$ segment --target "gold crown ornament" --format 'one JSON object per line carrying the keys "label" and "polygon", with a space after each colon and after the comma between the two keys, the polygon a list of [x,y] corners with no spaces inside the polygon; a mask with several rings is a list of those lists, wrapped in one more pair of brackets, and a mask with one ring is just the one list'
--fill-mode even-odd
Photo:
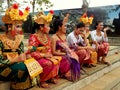
{"label": "gold crown ornament", "polygon": [[43,24],[50,23],[52,20],[54,12],[53,10],[50,10],[48,14],[46,16],[45,13],[42,11],[41,11],[36,15],[33,17],[34,21],[39,24]]}
{"label": "gold crown ornament", "polygon": [[7,9],[4,16],[2,17],[2,21],[6,24],[13,24],[17,22],[22,22],[27,20],[27,16],[29,15],[30,9],[29,7],[26,7],[22,13],[22,11],[18,9],[19,5],[20,4],[14,4],[9,8]]}
{"label": "gold crown ornament", "polygon": [[93,18],[94,18],[92,14],[89,18],[87,15],[87,13],[84,13],[79,19],[79,21],[84,23],[85,24],[92,24]]}

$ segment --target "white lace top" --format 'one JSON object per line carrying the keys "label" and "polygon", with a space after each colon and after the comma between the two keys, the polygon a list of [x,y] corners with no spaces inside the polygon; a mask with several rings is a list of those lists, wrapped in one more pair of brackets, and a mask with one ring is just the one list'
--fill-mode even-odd
{"label": "white lace top", "polygon": [[[92,41],[98,41],[96,42],[101,43],[103,41],[108,42],[108,37],[105,38],[104,36],[104,32],[101,31],[101,36],[97,36],[96,31],[95,29],[94,31],[90,31],[92,32],[90,33]],[[92,45],[95,49],[95,44],[93,44]]]}
{"label": "white lace top", "polygon": [[71,32],[69,35],[68,33],[67,40],[69,47],[73,47],[73,48],[77,47],[78,42],[79,43],[83,44],[84,47],[84,41],[80,35],[79,34],[78,39],[75,37],[74,32]]}

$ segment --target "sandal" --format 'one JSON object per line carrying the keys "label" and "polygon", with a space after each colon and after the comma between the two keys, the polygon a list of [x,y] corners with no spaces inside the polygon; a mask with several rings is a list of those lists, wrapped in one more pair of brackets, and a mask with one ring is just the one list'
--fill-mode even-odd
{"label": "sandal", "polygon": [[49,88],[49,84],[45,82],[41,82],[41,87],[45,88]]}

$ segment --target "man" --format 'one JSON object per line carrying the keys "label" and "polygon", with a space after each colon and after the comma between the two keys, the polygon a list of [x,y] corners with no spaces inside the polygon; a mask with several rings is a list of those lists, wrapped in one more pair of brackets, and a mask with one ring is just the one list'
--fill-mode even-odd
{"label": "man", "polygon": [[[81,22],[76,25],[74,30],[67,36],[67,40],[69,47],[73,49],[77,54],[79,57],[79,61],[82,68],[83,64],[87,64],[88,68],[90,65],[89,65],[91,61],[91,57],[90,53],[93,49],[91,48],[93,47],[87,46],[88,41],[87,43],[87,39],[85,29],[85,24]],[[83,38],[81,36],[82,34]]]}

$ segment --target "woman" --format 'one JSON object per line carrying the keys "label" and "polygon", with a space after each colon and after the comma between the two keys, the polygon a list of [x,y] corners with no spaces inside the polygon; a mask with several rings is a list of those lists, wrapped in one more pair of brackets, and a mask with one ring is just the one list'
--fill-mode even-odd
{"label": "woman", "polygon": [[[26,89],[31,87],[32,83],[31,84],[32,80],[30,78],[28,71],[25,64],[24,65],[24,61],[26,58],[26,54],[22,52],[24,52],[24,46],[22,41],[23,39],[23,35],[21,35],[22,29],[22,25],[23,21],[25,21],[29,12],[29,8],[27,7],[24,12],[26,12],[27,13],[22,13],[22,11],[19,11],[18,8],[18,4],[13,4],[13,6],[8,9],[5,14],[2,18],[3,22],[4,22],[6,27],[6,31],[5,34],[1,34],[0,37],[0,80],[11,81],[11,88],[13,89],[17,89],[21,90]],[[19,18],[16,18],[17,17]],[[21,54],[22,53],[24,54]]]}
{"label": "woman", "polygon": [[[102,21],[98,21],[96,24],[96,30],[92,31],[91,33],[92,43],[93,41],[92,46],[92,47],[96,49],[97,55],[98,53],[97,60],[98,62],[101,62],[105,64],[110,65],[110,63],[106,61],[106,57],[109,50],[108,38],[107,35],[106,31],[109,30],[109,27],[107,27],[103,29],[103,22]],[[102,57],[101,61],[100,61],[100,57]]]}
{"label": "woman", "polygon": [[67,16],[63,19],[65,20],[61,20],[60,17],[56,17],[52,19],[54,20],[53,22],[53,26],[55,33],[52,37],[52,49],[53,55],[57,55],[62,56],[62,61],[60,63],[60,76],[67,78],[68,80],[75,81],[79,79],[80,75],[80,67],[78,57],[75,53],[75,52],[72,51],[67,44],[66,39],[66,27],[65,25],[67,21],[69,15],[67,13]]}
{"label": "woman", "polygon": [[55,84],[57,83],[57,81],[56,77],[58,76],[59,64],[59,60],[61,60],[61,57],[53,56],[51,52],[51,41],[49,36],[48,35],[48,34],[50,30],[49,23],[51,22],[52,18],[53,11],[49,11],[51,12],[47,14],[49,15],[45,15],[43,12],[39,12],[35,17],[34,15],[34,22],[35,20],[34,27],[34,32],[36,29],[36,32],[35,33],[30,35],[29,42],[29,46],[32,46],[32,49],[30,49],[30,53],[31,57],[35,58],[38,62],[43,68],[43,73],[40,74],[40,78],[41,86],[45,88],[48,88],[49,86],[47,82],[48,80]]}
{"label": "woman", "polygon": [[[90,25],[91,25],[93,20],[93,16],[88,17],[87,14],[88,13],[84,13],[80,18],[80,22],[83,22],[85,25],[85,31],[87,39],[87,46],[91,47],[91,48],[93,50],[91,51],[90,52],[91,58],[90,56],[91,59],[87,62],[87,66],[90,67],[92,67],[93,65],[93,67],[97,65],[95,65],[97,62],[97,54],[94,48],[92,48],[91,45],[91,40],[90,31],[91,33],[90,29]],[[83,38],[82,34],[81,35]]]}

